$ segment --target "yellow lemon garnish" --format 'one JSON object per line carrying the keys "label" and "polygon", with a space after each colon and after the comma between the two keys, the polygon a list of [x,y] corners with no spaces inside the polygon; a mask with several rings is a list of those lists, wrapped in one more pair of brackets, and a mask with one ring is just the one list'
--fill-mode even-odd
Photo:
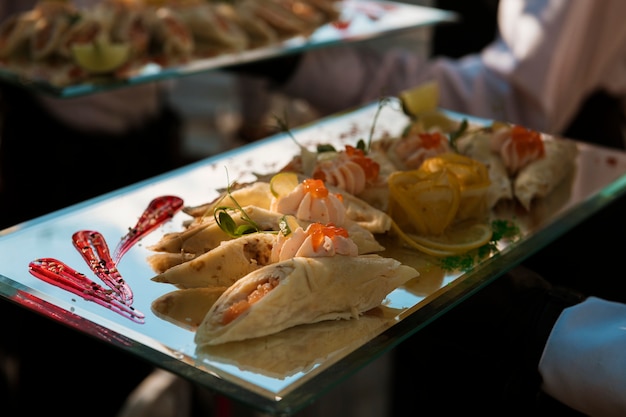
{"label": "yellow lemon garnish", "polygon": [[460,199],[459,208],[455,218],[456,221],[474,218],[477,219],[482,218],[488,211],[488,205],[487,194],[490,184],[489,174],[487,166],[480,162],[466,156],[454,153],[446,153],[438,156],[426,159],[417,171],[432,174],[437,172],[446,171],[452,173],[459,182]]}
{"label": "yellow lemon garnish", "polygon": [[282,197],[287,195],[297,187],[299,183],[299,180],[297,174],[290,172],[283,172],[275,175],[271,178],[270,183],[270,190],[273,196],[277,198]]}
{"label": "yellow lemon garnish", "polygon": [[440,171],[432,173],[419,172],[420,171],[398,171],[391,174],[388,179],[390,196],[388,213],[402,228],[422,234],[441,234],[454,220],[459,208],[460,200],[460,186],[458,181],[450,172]]}
{"label": "yellow lemon garnish", "polygon": [[439,92],[438,85],[434,80],[403,91],[399,95],[403,110],[408,116],[417,117],[422,113],[429,112],[436,110],[439,102]]}
{"label": "yellow lemon garnish", "polygon": [[74,59],[79,66],[91,73],[107,73],[117,69],[127,62],[129,56],[130,46],[126,43],[112,43],[105,39],[96,39],[93,43],[72,45],[72,51]]}
{"label": "yellow lemon garnish", "polygon": [[489,242],[492,236],[492,230],[489,224],[472,222],[470,223],[458,223],[453,225],[441,234],[436,236],[432,235],[424,236],[408,235],[417,243],[435,250],[456,253],[454,254],[464,253],[468,251],[482,246]]}
{"label": "yellow lemon garnish", "polygon": [[397,224],[393,223],[392,229],[397,236],[402,239],[404,243],[420,251],[432,256],[443,257],[459,255],[480,247],[488,243],[491,239],[493,233],[491,228],[488,224],[472,222],[473,223],[462,223],[453,225],[440,235],[418,235],[405,233]]}
{"label": "yellow lemon garnish", "polygon": [[419,114],[416,123],[419,123],[424,130],[425,131],[431,131],[435,129],[444,132],[451,132],[456,131],[459,127],[460,123],[457,121],[450,118],[442,112],[438,110],[433,110],[429,111],[425,111]]}

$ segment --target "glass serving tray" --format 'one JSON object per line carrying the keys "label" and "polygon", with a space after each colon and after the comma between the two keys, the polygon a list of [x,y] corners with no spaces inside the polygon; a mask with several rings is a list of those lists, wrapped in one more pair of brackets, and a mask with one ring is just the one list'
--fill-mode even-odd
{"label": "glass serving tray", "polygon": [[[135,293],[134,307],[146,315],[145,324],[136,323],[102,306],[33,277],[28,270],[28,262],[45,257],[56,258],[98,282],[72,243],[72,233],[84,229],[100,231],[112,249],[133,225],[151,200],[158,196],[174,195],[182,198],[188,207],[212,201],[228,182],[254,180],[254,173],[273,173],[300,151],[298,145],[286,133],[274,136],[24,223],[0,231],[0,294],[9,300],[121,348],[192,381],[264,412],[276,415],[291,415],[311,403],[329,388],[389,350],[495,278],[626,192],[626,153],[576,142],[579,151],[574,172],[549,197],[537,202],[529,214],[514,205],[505,205],[494,211],[494,218],[512,219],[520,228],[519,239],[501,243],[497,252],[476,261],[466,270],[443,269],[436,259],[412,250],[393,252],[394,256],[418,269],[421,275],[390,294],[385,304],[357,320],[325,322],[293,328],[275,335],[203,350],[196,350],[192,332],[151,312],[151,301],[176,289],[171,285],[150,281],[154,274],[146,259],[152,253],[148,248],[166,233],[182,230],[182,223],[190,217],[180,212],[129,250],[117,267]],[[310,148],[319,143],[352,144],[369,136],[378,102],[347,112],[292,130],[297,142]],[[397,106],[385,106],[382,110],[373,133],[373,138],[400,133],[408,120]],[[488,121],[468,118],[470,122],[481,124]],[[464,115],[449,113],[452,118],[463,119]]]}
{"label": "glass serving tray", "polygon": [[150,61],[131,71],[122,78],[104,77],[96,77],[79,83],[67,81],[65,74],[72,72],[70,65],[52,65],[0,61],[0,79],[28,88],[60,97],[73,97],[141,83],[164,80],[283,55],[291,54],[315,48],[327,47],[344,43],[361,41],[399,33],[442,22],[453,22],[457,17],[455,13],[434,8],[398,2],[362,0],[345,0],[338,3],[341,10],[341,16],[338,21],[321,26],[309,36],[294,37],[269,46],[230,53],[222,53],[209,58],[197,57],[183,64],[166,66]]}

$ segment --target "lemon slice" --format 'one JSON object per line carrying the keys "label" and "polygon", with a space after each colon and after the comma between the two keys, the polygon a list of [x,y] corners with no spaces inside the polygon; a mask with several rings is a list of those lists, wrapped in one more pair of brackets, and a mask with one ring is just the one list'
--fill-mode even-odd
{"label": "lemon slice", "polygon": [[105,73],[113,71],[123,65],[128,59],[130,49],[128,43],[111,43],[106,40],[99,39],[91,43],[72,45],[72,52],[75,62],[82,68],[92,73]]}
{"label": "lemon slice", "polygon": [[461,254],[482,246],[489,242],[492,236],[492,229],[488,224],[471,222],[473,223],[464,223],[451,226],[443,234],[430,236],[422,235],[409,235],[410,238],[420,245],[435,251],[445,252],[443,253]]}
{"label": "lemon slice", "polygon": [[299,184],[299,180],[297,174],[290,172],[283,172],[275,175],[271,178],[270,183],[270,190],[273,196],[277,198],[282,197],[288,194],[296,188]]}
{"label": "lemon slice", "polygon": [[402,91],[399,95],[403,110],[406,114],[413,117],[417,117],[421,113],[436,111],[439,100],[439,93],[438,84],[434,81],[425,83],[413,88]]}
{"label": "lemon slice", "polygon": [[389,214],[399,223],[400,227],[422,234],[441,234],[453,221],[460,206],[460,185],[455,176],[446,171],[431,172],[413,171],[396,171],[388,177],[389,195]]}
{"label": "lemon slice", "polygon": [[394,222],[392,222],[392,231],[407,245],[417,250],[432,256],[439,257],[444,257],[457,255],[457,253],[443,250],[434,249],[427,246],[422,245],[417,242],[410,236],[403,232],[401,228]]}

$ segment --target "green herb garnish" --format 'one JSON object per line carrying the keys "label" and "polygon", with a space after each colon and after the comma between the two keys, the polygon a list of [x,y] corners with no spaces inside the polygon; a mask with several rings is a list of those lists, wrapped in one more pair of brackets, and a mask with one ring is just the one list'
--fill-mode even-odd
{"label": "green herb garnish", "polygon": [[450,133],[449,136],[449,141],[452,148],[456,151],[458,151],[456,143],[457,139],[464,135],[465,134],[467,130],[469,125],[467,119],[463,119],[459,127],[456,131]]}
{"label": "green herb garnish", "polygon": [[[216,206],[213,213],[216,224],[220,227],[220,229],[233,238],[240,237],[244,235],[261,231],[260,227],[245,211],[231,194],[231,184],[228,179],[228,185],[225,193],[220,200],[220,203],[227,196],[231,198],[235,207],[225,206]],[[241,218],[244,224],[238,225],[232,217],[230,213],[239,211],[241,214]]]}
{"label": "green herb garnish", "polygon": [[448,271],[460,270],[466,272],[470,270],[479,262],[487,258],[492,254],[498,251],[497,243],[502,239],[513,240],[521,237],[521,232],[517,224],[510,220],[496,219],[491,222],[491,227],[493,232],[492,237],[488,243],[476,249],[460,255],[449,256],[441,259],[439,264],[442,269]]}

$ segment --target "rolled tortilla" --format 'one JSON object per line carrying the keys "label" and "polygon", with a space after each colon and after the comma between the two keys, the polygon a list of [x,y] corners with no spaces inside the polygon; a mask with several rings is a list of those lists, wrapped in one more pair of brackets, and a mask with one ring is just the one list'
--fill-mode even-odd
{"label": "rolled tortilla", "polygon": [[249,3],[242,2],[237,4],[237,6],[228,8],[225,12],[230,14],[231,12],[232,14],[231,18],[237,22],[247,34],[249,38],[251,47],[257,47],[270,45],[276,43],[279,39],[278,32],[265,21],[255,16],[254,12]]}
{"label": "rolled tortilla", "polygon": [[245,50],[248,46],[249,42],[248,36],[244,30],[226,14],[217,7],[217,5],[209,3],[203,3],[198,5],[182,6],[175,7],[181,18],[190,30],[195,40],[196,46],[200,44],[217,48],[224,48],[237,51]]}
{"label": "rolled tortilla", "polygon": [[226,289],[226,287],[212,287],[210,288],[199,288],[181,289],[170,292],[163,295],[154,300],[151,305],[151,310],[157,317],[175,324],[190,331],[195,331],[202,321],[204,317],[211,307]]}
{"label": "rolled tortilla", "polygon": [[459,152],[486,165],[489,171],[489,176],[491,183],[488,193],[488,205],[492,208],[501,200],[509,200],[513,199],[513,186],[505,165],[500,155],[491,150],[491,138],[489,134],[485,132],[477,132],[462,137],[457,140],[457,147]]}
{"label": "rolled tortilla", "polygon": [[212,217],[215,206],[235,206],[235,202],[243,207],[248,206],[254,206],[266,209],[269,209],[272,197],[269,182],[261,181],[254,181],[256,182],[241,185],[227,193],[225,192],[216,199],[208,203],[197,206],[189,206],[182,209],[185,213],[193,217]]}
{"label": "rolled tortilla", "polygon": [[62,40],[66,32],[71,27],[73,19],[76,14],[70,14],[71,11],[59,10],[49,15],[43,15],[36,22],[33,33],[30,39],[30,51],[31,55],[34,60],[43,60],[57,53],[61,45]]}
{"label": "rolled tortilla", "polygon": [[341,10],[339,4],[341,0],[306,0],[306,2],[310,4],[322,12],[325,16],[327,21],[334,21],[338,19],[341,14]]}
{"label": "rolled tortilla", "polygon": [[181,253],[175,253],[161,252],[149,256],[147,259],[149,264],[153,270],[155,272],[159,274],[164,272],[169,269],[175,266],[194,259],[197,255],[193,254]]}
{"label": "rolled tortilla", "polygon": [[515,178],[513,185],[513,191],[516,198],[525,209],[529,211],[533,200],[537,198],[541,198],[546,196],[559,185],[559,184],[575,166],[575,161],[578,150],[575,143],[565,139],[549,138],[544,141],[545,153],[544,157],[529,164],[520,170]]}
{"label": "rolled tortilla", "polygon": [[[234,238],[225,232],[213,221],[208,221],[207,223],[183,232],[166,234],[157,244],[153,245],[148,249],[159,252],[164,252],[174,255],[163,258],[155,258],[150,261],[155,272],[163,272],[167,263],[182,264],[184,259],[200,261],[197,259],[205,254],[213,251],[232,240],[242,239]],[[347,222],[344,226],[351,238],[357,246],[360,255],[383,251],[384,247],[379,243],[373,233],[356,222]],[[269,211],[252,206],[244,208],[247,214],[251,218],[266,232],[273,231],[278,232],[280,228],[279,224],[283,218],[283,214]],[[237,225],[243,224],[240,212],[231,216]],[[297,221],[305,229],[311,222]],[[194,267],[199,265],[194,261]],[[233,243],[229,245],[237,245]]]}
{"label": "rolled tortilla", "polygon": [[[324,23],[324,15],[316,9],[302,1],[292,0],[243,0],[242,3],[253,10],[255,16],[270,25],[278,34],[280,38],[285,38],[298,35],[309,35],[316,28]],[[293,10],[301,10],[296,14]],[[292,6],[297,2],[297,7]]]}
{"label": "rolled tortilla", "polygon": [[384,233],[390,230],[392,221],[390,216],[383,211],[375,207],[367,201],[334,186],[327,186],[328,189],[334,193],[339,194],[343,197],[343,202],[346,209],[346,217],[372,233]]}
{"label": "rolled tortilla", "polygon": [[172,10],[166,7],[160,7],[145,15],[145,21],[152,40],[150,48],[168,58],[189,58],[194,51],[195,45],[193,35],[180,16]]}
{"label": "rolled tortilla", "polygon": [[379,306],[390,292],[420,274],[415,269],[390,258],[385,258],[375,255],[353,257],[339,256],[315,258],[294,258],[259,269],[242,278],[226,290],[210,309],[196,332],[195,341],[198,346],[211,345],[269,335],[295,326],[328,320],[357,318],[366,311]]}
{"label": "rolled tortilla", "polygon": [[[222,241],[233,239],[233,237],[223,231],[215,221],[212,212],[210,217],[206,217],[203,223],[198,224],[194,223],[191,227],[184,231],[166,234],[160,241],[148,248],[157,252],[181,253],[181,252],[199,255],[209,251],[219,246]],[[280,230],[279,223],[283,215],[279,213],[272,212],[255,206],[245,206],[243,209],[248,217],[254,221],[262,231],[276,231]],[[231,217],[237,226],[242,225],[245,223],[241,212],[237,210],[232,210]]]}
{"label": "rolled tortilla", "polygon": [[218,247],[191,260],[175,266],[153,277],[151,281],[173,284],[180,288],[209,287],[229,286],[245,275],[270,263],[271,252],[277,235],[269,233],[251,233],[235,239],[222,242]]}
{"label": "rolled tortilla", "polygon": [[34,34],[36,22],[40,15],[33,11],[29,12],[14,14],[0,24],[0,57],[3,58],[13,57],[26,54],[29,50],[29,40]]}
{"label": "rolled tortilla", "polygon": [[94,43],[99,36],[109,36],[105,32],[104,26],[101,20],[91,13],[85,13],[63,33],[57,48],[57,51],[60,55],[70,59],[73,57],[72,48],[74,46]]}
{"label": "rolled tortilla", "polygon": [[113,1],[110,6],[113,19],[110,29],[110,34],[111,40],[115,43],[125,43],[129,45],[131,49],[131,57],[136,58],[145,55],[148,51],[150,43],[150,34],[148,18],[147,17],[149,13],[143,8],[131,3],[126,3],[122,1]]}

